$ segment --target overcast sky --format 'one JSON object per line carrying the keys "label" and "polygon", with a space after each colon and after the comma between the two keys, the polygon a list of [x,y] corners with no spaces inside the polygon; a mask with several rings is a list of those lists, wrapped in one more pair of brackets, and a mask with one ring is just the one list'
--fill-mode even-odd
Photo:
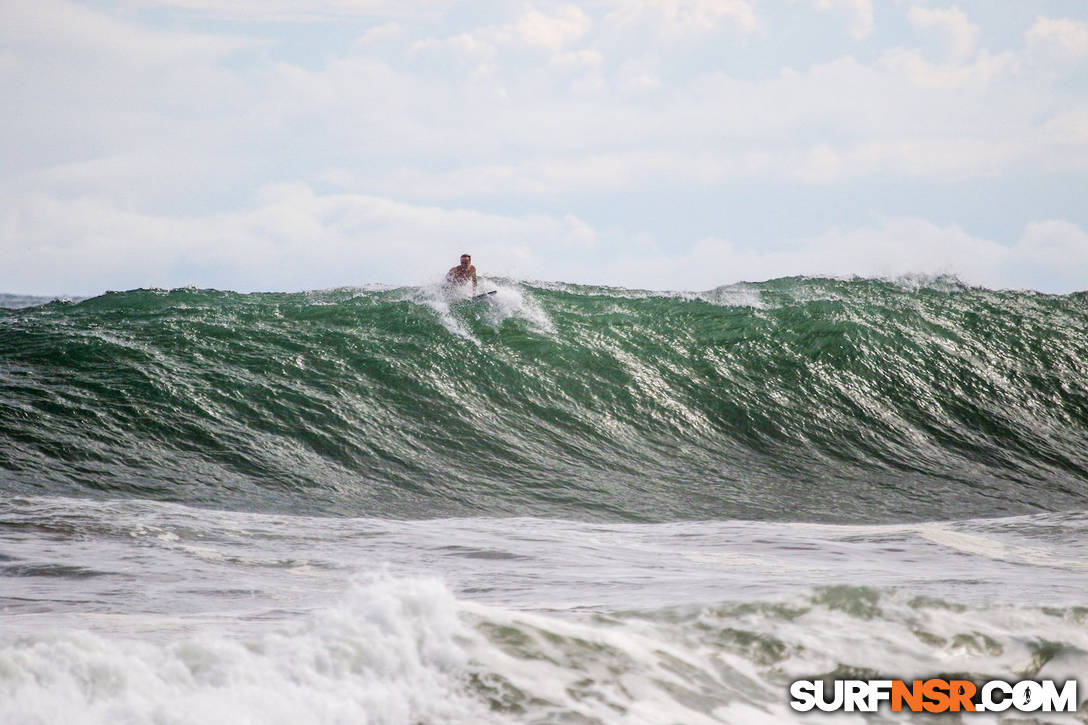
{"label": "overcast sky", "polygon": [[923,1],[871,0],[594,0],[582,3],[424,0],[13,0],[0,4],[0,293],[93,294],[109,289],[192,285],[249,291],[431,282],[468,250],[483,275],[690,290],[791,275],[955,274],[968,283],[1059,292],[1088,289],[1088,4],[1082,0]]}

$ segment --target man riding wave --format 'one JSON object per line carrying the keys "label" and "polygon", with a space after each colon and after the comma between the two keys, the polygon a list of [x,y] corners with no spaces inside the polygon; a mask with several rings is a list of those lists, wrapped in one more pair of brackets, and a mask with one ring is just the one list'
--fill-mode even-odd
{"label": "man riding wave", "polygon": [[468,254],[462,254],[460,258],[460,264],[450,269],[446,275],[446,283],[452,285],[463,285],[468,284],[471,280],[473,296],[477,290],[477,281],[476,268],[471,262],[471,256]]}

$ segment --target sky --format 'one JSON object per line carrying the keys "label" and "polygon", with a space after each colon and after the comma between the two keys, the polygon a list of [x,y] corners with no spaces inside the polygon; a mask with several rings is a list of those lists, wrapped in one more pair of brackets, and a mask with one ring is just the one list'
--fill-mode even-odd
{"label": "sky", "polygon": [[1088,288],[1088,4],[1081,0],[960,0],[591,0],[582,3],[503,0],[26,0],[0,5],[0,293],[85,295],[143,287],[285,291],[434,282],[467,251],[482,275],[687,291],[793,275],[866,276],[955,275],[968,284],[1064,293]]}

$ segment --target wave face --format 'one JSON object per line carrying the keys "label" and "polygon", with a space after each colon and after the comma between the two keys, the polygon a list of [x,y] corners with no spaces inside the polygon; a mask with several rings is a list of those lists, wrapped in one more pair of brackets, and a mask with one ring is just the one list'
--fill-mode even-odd
{"label": "wave face", "polygon": [[900,282],[793,278],[686,294],[500,281],[490,302],[450,301],[427,287],[252,295],[191,289],[113,293],[82,301],[0,311],[0,484],[14,493],[137,497],[235,509],[401,518],[526,515],[600,520],[765,519],[866,522],[942,519],[1084,509],[1088,497],[1088,296],[986,291],[943,279]]}

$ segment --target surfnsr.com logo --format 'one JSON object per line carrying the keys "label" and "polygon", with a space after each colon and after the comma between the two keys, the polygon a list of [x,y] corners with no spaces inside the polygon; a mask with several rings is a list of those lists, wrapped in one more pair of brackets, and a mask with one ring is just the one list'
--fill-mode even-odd
{"label": "surfnsr.com logo", "polygon": [[954,712],[1002,712],[1011,709],[1021,712],[1076,712],[1079,702],[1077,696],[1077,681],[1027,680],[1011,683],[999,680],[988,681],[980,687],[970,681],[932,678],[927,680],[797,680],[790,686],[791,706],[795,711],[806,712],[816,709],[826,712],[876,712],[883,703],[887,702],[894,713],[904,711],[933,713]]}

